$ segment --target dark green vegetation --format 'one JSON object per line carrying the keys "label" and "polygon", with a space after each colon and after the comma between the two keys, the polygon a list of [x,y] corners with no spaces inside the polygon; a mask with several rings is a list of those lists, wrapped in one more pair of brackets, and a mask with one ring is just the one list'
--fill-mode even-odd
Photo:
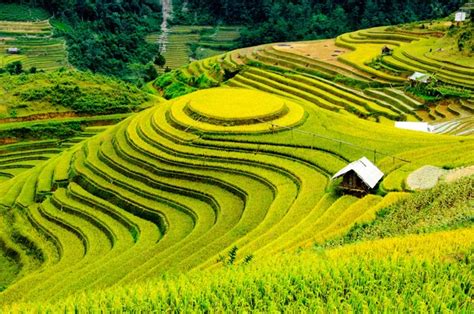
{"label": "dark green vegetation", "polygon": [[[0,20],[17,21],[30,21],[45,20],[49,18],[50,14],[45,10],[41,8],[31,6],[26,8],[23,4],[10,3],[6,4],[2,4],[0,12]],[[24,0],[19,2],[25,2]],[[7,1],[1,1],[4,2],[9,2]]]}
{"label": "dark green vegetation", "polygon": [[[372,0],[358,1],[341,0],[335,1],[308,1],[287,3],[287,1],[232,1],[224,0],[204,1],[190,1],[174,0],[173,4],[174,8],[174,22],[180,24],[193,24],[216,25],[221,24],[246,25],[241,32],[240,46],[248,46],[270,42],[325,38],[329,38],[351,30],[378,25],[397,24],[409,21],[435,18],[446,15],[456,9],[462,1],[457,0],[445,1],[433,0],[418,2],[402,0],[376,2]],[[152,79],[149,70],[158,52],[158,47],[146,42],[145,35],[158,30],[161,22],[161,7],[159,3],[151,0],[114,2],[105,0],[91,2],[78,0],[58,1],[35,0],[22,3],[43,7],[58,20],[52,23],[57,27],[57,34],[65,37],[68,44],[70,63],[78,68],[111,75],[139,84]],[[214,46],[192,51],[197,56],[205,56],[212,55],[212,51],[219,47]],[[22,15],[27,20],[29,9],[24,8]],[[37,17],[44,17],[44,13],[30,13]]]}
{"label": "dark green vegetation", "polygon": [[[154,79],[147,76],[147,64],[152,63],[158,51],[157,46],[146,43],[145,35],[159,27],[161,19],[161,10],[159,4],[155,1],[125,1],[121,2],[103,1],[88,2],[76,0],[72,1],[29,1],[32,6],[41,6],[57,19],[53,24],[57,26],[56,35],[65,37],[67,41],[69,54],[69,60],[71,64],[79,69],[108,74],[139,84],[146,80]],[[17,9],[21,12],[29,12],[30,8],[24,6]],[[23,1],[23,4],[28,4],[28,1]]]}
{"label": "dark green vegetation", "polygon": [[15,278],[19,271],[19,266],[17,262],[15,261],[5,253],[3,248],[1,246],[1,242],[0,244],[0,270],[1,268],[0,277],[0,292],[1,292],[6,289],[7,285],[12,282]]}
{"label": "dark green vegetation", "polygon": [[437,186],[431,190],[414,193],[407,198],[379,211],[375,220],[372,222],[364,224],[356,224],[341,241],[344,243],[377,239],[417,233],[425,233],[464,227],[471,225],[474,220],[474,175],[460,180],[451,184],[442,184]]}
{"label": "dark green vegetation", "polygon": [[183,1],[177,0],[175,6],[179,8],[185,1],[187,11],[175,10],[176,20],[180,23],[195,23],[208,24],[217,21],[227,24],[247,25],[242,32],[242,42],[244,46],[248,46],[271,42],[291,41],[334,37],[345,32],[374,26],[405,23],[411,21],[432,19],[447,15],[457,9],[465,1],[457,0],[442,1],[438,0],[415,1],[397,0],[388,0],[378,1],[370,0],[356,1],[352,0],[318,1],[314,0],[302,1],[291,1],[279,0],[275,1],[259,0],[245,0],[241,1],[219,0],[204,1],[196,0]]}
{"label": "dark green vegetation", "polygon": [[70,138],[80,134],[83,129],[79,121],[69,121],[67,122],[50,122],[38,124],[27,124],[19,125],[13,128],[4,130],[0,130],[0,136],[3,138],[19,138],[23,140],[27,139],[42,140],[50,139],[55,138],[61,139]]}

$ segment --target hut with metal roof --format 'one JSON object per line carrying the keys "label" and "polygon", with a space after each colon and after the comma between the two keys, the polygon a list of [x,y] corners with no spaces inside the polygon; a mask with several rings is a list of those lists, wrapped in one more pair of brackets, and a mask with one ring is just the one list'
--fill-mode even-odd
{"label": "hut with metal roof", "polygon": [[14,48],[7,48],[6,51],[8,54],[18,54],[20,53],[20,49],[18,48],[12,47]]}
{"label": "hut with metal roof", "polygon": [[433,76],[429,74],[419,72],[415,72],[410,76],[409,75],[408,80],[414,84],[422,83],[423,84],[427,84],[433,81]]}
{"label": "hut with metal roof", "polygon": [[351,163],[335,174],[332,178],[333,180],[342,177],[342,181],[340,187],[344,192],[360,196],[370,193],[377,185],[384,175],[382,171],[375,166],[372,162],[365,157]]}

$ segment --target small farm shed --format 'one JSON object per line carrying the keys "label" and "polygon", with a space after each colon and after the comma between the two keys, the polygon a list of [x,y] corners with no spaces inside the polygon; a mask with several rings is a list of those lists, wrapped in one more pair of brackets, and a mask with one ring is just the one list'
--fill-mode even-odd
{"label": "small farm shed", "polygon": [[385,56],[392,55],[393,51],[394,50],[388,47],[389,46],[384,46],[382,49],[382,55]]}
{"label": "small farm shed", "polygon": [[414,72],[411,76],[408,77],[408,80],[413,83],[421,83],[426,84],[430,83],[433,79],[434,78],[430,75],[425,73],[418,72]]}
{"label": "small farm shed", "polygon": [[467,13],[462,11],[459,11],[455,13],[455,22],[462,22],[466,21],[467,15]]}
{"label": "small farm shed", "polygon": [[18,54],[20,53],[20,49],[18,48],[7,48],[6,50],[8,54]]}
{"label": "small farm shed", "polygon": [[397,128],[415,131],[417,131],[429,133],[433,132],[434,127],[425,122],[395,122],[395,127]]}
{"label": "small farm shed", "polygon": [[340,188],[349,194],[362,195],[366,194],[373,190],[378,183],[384,175],[382,171],[375,166],[372,162],[365,157],[351,163],[345,167],[335,174],[332,178],[333,180],[342,177],[343,179]]}

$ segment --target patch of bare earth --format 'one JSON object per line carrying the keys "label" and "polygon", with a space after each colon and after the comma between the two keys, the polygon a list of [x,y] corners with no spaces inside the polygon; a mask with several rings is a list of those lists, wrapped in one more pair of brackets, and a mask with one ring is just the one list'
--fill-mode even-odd
{"label": "patch of bare earth", "polygon": [[301,55],[303,56],[330,63],[335,64],[341,67],[345,65],[337,60],[339,56],[350,51],[349,49],[343,48],[336,46],[335,39],[330,39],[328,40],[317,41],[307,42],[300,42],[274,45],[273,48],[284,52],[288,52]]}
{"label": "patch of bare earth", "polygon": [[442,179],[446,182],[450,183],[458,180],[464,177],[466,177],[474,175],[474,166],[470,166],[468,167],[455,169],[448,171],[448,173],[443,176]]}
{"label": "patch of bare earth", "polygon": [[406,182],[410,190],[421,190],[430,189],[437,185],[439,181],[440,182],[444,182],[451,183],[456,181],[462,178],[474,175],[474,166],[471,166],[449,170],[446,170],[438,167],[432,166],[423,166],[410,174],[407,179]]}
{"label": "patch of bare earth", "polygon": [[363,76],[367,76],[367,73],[361,71],[342,62],[338,58],[342,55],[350,52],[353,50],[337,46],[335,39],[324,40],[305,42],[300,42],[286,43],[273,45],[273,49],[285,52],[291,53],[327,63]]}
{"label": "patch of bare earth", "polygon": [[440,179],[447,171],[441,168],[433,166],[423,166],[410,174],[406,181],[408,187],[412,190],[421,190],[430,189],[437,185]]}

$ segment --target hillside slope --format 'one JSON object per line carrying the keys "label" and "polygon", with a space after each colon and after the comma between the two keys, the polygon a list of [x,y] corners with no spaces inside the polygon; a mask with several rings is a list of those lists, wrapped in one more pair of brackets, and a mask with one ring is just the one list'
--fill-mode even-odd
{"label": "hillside slope", "polygon": [[[0,63],[2,68],[6,68],[8,64],[17,61],[21,62],[24,70],[35,71],[43,70],[50,71],[70,67],[67,58],[66,45],[64,39],[53,36],[53,28],[48,20],[29,22],[16,22],[0,20],[0,32],[1,36],[0,43]],[[14,53],[8,52],[8,49],[15,49],[19,49],[18,53]]]}
{"label": "hillside slope", "polygon": [[[416,210],[413,205],[429,197],[437,202],[430,209],[424,210],[425,214],[445,218],[443,211],[438,205],[443,204],[445,200],[474,201],[472,191],[473,177],[453,184],[444,186],[448,191],[440,194],[439,189],[405,197],[404,201],[396,202],[392,207],[383,211],[394,216],[378,215],[376,226],[381,226],[381,221],[393,226],[399,226],[398,232],[385,233],[381,239],[324,249],[320,247],[310,250],[273,254],[272,258],[258,257],[237,262],[234,257],[240,257],[240,250],[230,250],[224,258],[225,266],[211,271],[196,271],[189,274],[152,279],[140,284],[127,284],[99,291],[93,290],[50,303],[16,304],[10,307],[16,311],[106,311],[180,311],[220,311],[224,312],[247,311],[338,311],[418,311],[422,312],[438,310],[459,312],[472,310],[470,282],[473,252],[472,210],[462,217],[472,220],[470,225],[460,229],[413,235],[421,229],[425,232],[439,223],[435,220],[427,221],[410,231],[403,228],[405,217],[396,213]],[[369,230],[366,234],[371,236],[375,233]]]}
{"label": "hillside slope", "polygon": [[[296,311],[302,307],[315,311],[471,311],[472,223],[472,177],[413,196],[405,181],[412,172],[427,165],[450,169],[473,165],[472,68],[455,52],[441,58],[428,49],[449,40],[449,26],[440,20],[430,26],[381,27],[345,34],[333,40],[272,44],[242,49],[199,61],[160,76],[148,90],[161,93],[168,101],[108,78],[68,71],[0,77],[6,89],[1,96],[8,102],[5,111],[14,122],[0,124],[5,145],[0,150],[0,311],[32,311],[36,309],[105,311],[216,310]],[[331,177],[350,162],[365,156],[378,166],[385,175],[371,195],[341,195]],[[421,133],[394,128],[394,121],[431,122],[440,134]],[[65,130],[59,126],[66,118],[27,121],[34,109],[73,114]],[[434,78],[431,84],[409,83],[406,77],[413,71],[431,72]],[[392,54],[380,56],[385,45],[393,49]],[[21,136],[35,142],[15,142]],[[118,123],[104,127],[104,120]]]}
{"label": "hillside slope", "polygon": [[[459,34],[467,32],[472,28],[470,23],[457,27],[443,19],[427,26],[423,23],[415,23],[393,27],[381,27],[344,34],[333,40],[271,44],[236,50],[223,55],[191,63],[187,66],[159,77],[155,84],[166,98],[171,98],[203,88],[223,85],[260,90],[307,102],[325,109],[345,114],[352,114],[365,119],[393,125],[393,121],[429,122],[436,133],[445,133],[457,135],[473,135],[474,86],[472,82],[473,70],[465,61],[472,59],[467,52],[458,52],[458,42],[453,32]],[[435,78],[432,84],[410,84],[408,77],[415,71],[425,73]],[[390,55],[382,55],[382,50],[386,46],[394,50]]]}
{"label": "hillside slope", "polygon": [[181,273],[192,269],[214,267],[220,255],[238,245],[241,256],[261,256],[281,250],[282,246],[295,247],[341,235],[383,199],[372,195],[360,198],[332,195],[328,178],[349,161],[375,152],[377,163],[387,175],[381,185],[387,190],[399,190],[406,174],[399,170],[428,162],[451,167],[472,164],[474,156],[466,155],[465,151],[474,149],[474,139],[413,133],[335,113],[305,103],[261,92],[234,88],[219,88],[194,93],[144,111],[37,167],[0,185],[3,223],[1,237],[5,247],[14,254],[22,267],[17,279],[0,296],[3,302],[54,299],[77,291],[145,279],[167,273]]}

